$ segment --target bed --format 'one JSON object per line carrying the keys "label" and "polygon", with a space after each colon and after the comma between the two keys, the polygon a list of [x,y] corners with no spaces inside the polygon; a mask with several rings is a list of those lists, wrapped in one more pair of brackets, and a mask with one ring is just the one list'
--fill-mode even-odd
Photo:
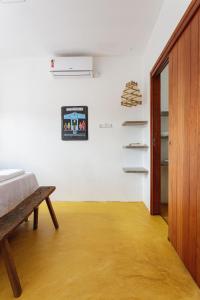
{"label": "bed", "polygon": [[33,173],[29,172],[25,172],[22,170],[9,169],[11,170],[0,170],[0,217],[1,217],[9,212],[13,209],[25,199],[37,190],[39,186],[36,177]]}

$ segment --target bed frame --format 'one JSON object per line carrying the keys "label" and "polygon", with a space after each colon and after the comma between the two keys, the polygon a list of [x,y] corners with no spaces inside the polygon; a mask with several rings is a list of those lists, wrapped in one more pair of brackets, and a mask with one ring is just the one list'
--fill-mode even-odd
{"label": "bed frame", "polygon": [[33,229],[36,230],[38,226],[38,208],[41,203],[45,200],[54,225],[56,230],[59,228],[58,222],[49,197],[53,192],[56,188],[53,186],[46,187],[39,187],[32,195],[28,197],[22,202],[14,209],[12,211],[0,218],[0,247],[7,272],[13,292],[15,297],[19,297],[22,293],[22,289],[15,265],[12,255],[8,239],[15,229],[22,223],[27,220],[30,214],[34,213],[33,224]]}

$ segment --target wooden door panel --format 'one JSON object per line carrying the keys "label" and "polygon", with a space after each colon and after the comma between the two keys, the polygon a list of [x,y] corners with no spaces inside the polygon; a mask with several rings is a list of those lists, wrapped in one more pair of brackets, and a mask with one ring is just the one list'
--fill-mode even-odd
{"label": "wooden door panel", "polygon": [[[179,221],[180,235],[178,235],[178,242],[177,244],[179,248],[180,254],[185,264],[188,265],[188,253],[187,253],[189,234],[189,200],[190,190],[189,181],[190,159],[189,129],[190,123],[190,93],[191,89],[190,78],[191,52],[190,33],[190,27],[188,27],[184,33],[179,41],[178,48],[178,99],[180,99],[180,107],[179,105],[180,118],[179,127],[178,125],[180,136],[179,134],[178,164],[178,191],[179,191],[177,195],[180,207],[177,211],[178,211]],[[179,113],[178,116],[179,119]]]}
{"label": "wooden door panel", "polygon": [[[198,150],[197,151],[197,155],[198,155],[196,163],[197,163],[197,168],[198,172],[197,177],[197,208],[196,225],[197,229],[196,236],[197,241],[196,256],[196,279],[199,286],[200,286],[200,38],[199,36],[198,45],[198,53],[199,51],[198,60],[198,78],[197,89],[198,109],[198,131],[197,146]],[[200,33],[200,12],[199,10],[198,17],[198,37]]]}
{"label": "wooden door panel", "polygon": [[173,245],[194,278],[200,285],[200,188],[200,107],[200,69],[199,65],[200,53],[200,39],[199,35],[200,31],[200,13],[198,12],[183,33],[171,51],[169,59],[169,155],[169,236]]}
{"label": "wooden door panel", "polygon": [[195,279],[196,279],[196,265],[197,233],[197,200],[198,180],[197,182],[198,174],[198,125],[199,95],[199,45],[199,13],[191,23],[191,62],[190,83],[191,87],[190,92],[190,109],[189,116],[190,114],[189,131],[190,159],[189,182],[190,191],[189,198],[189,227],[188,252],[188,268]]}
{"label": "wooden door panel", "polygon": [[178,78],[177,76],[178,82],[177,81],[178,89],[178,96],[176,102],[178,113],[176,126],[177,126],[176,132],[177,134],[176,139],[177,137],[177,149],[175,150],[178,154],[177,159],[177,193],[176,197],[177,207],[177,247],[177,251],[183,260],[183,225],[182,227],[183,221],[183,202],[184,204],[183,198],[184,196],[183,191],[184,173],[183,175],[184,169],[184,113],[184,108],[185,110],[184,103],[184,84],[185,86],[184,67],[185,67],[183,63],[184,59],[184,36],[178,41]]}
{"label": "wooden door panel", "polygon": [[178,107],[176,101],[177,101],[178,93],[178,48],[179,47],[175,46],[172,51],[170,55],[169,64],[169,99],[170,97],[169,106],[169,164],[169,196],[169,239],[177,250],[177,200],[176,202],[177,194],[177,162],[178,152],[176,151],[177,147],[177,143],[178,141],[176,137],[178,136],[176,123],[178,118]]}

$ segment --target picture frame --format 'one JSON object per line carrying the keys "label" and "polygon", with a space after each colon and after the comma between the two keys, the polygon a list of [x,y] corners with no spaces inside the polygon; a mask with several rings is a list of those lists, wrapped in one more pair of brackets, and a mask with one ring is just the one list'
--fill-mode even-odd
{"label": "picture frame", "polygon": [[62,107],[61,108],[61,132],[62,140],[66,141],[81,140],[88,140],[88,107],[86,106],[64,106]]}

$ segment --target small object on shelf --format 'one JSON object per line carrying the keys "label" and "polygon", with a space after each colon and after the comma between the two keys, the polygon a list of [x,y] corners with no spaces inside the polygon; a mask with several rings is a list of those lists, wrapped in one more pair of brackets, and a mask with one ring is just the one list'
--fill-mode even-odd
{"label": "small object on shelf", "polygon": [[126,86],[121,97],[121,105],[123,106],[130,107],[140,105],[142,104],[142,96],[139,88],[138,87],[138,83],[133,81],[129,81],[131,82],[126,83]]}
{"label": "small object on shelf", "polygon": [[161,116],[166,117],[168,117],[169,113],[168,111],[161,111]]}
{"label": "small object on shelf", "polygon": [[148,170],[142,167],[125,167],[127,168],[123,168],[123,171],[126,173],[142,173],[147,174],[148,172]]}
{"label": "small object on shelf", "polygon": [[168,132],[162,132],[161,134],[161,138],[168,138]]}
{"label": "small object on shelf", "polygon": [[148,145],[139,143],[132,143],[123,147],[129,149],[140,148],[148,148]]}
{"label": "small object on shelf", "polygon": [[128,126],[141,125],[145,125],[149,122],[147,121],[124,121],[126,122],[122,123],[122,126]]}
{"label": "small object on shelf", "polygon": [[166,159],[167,160],[162,160],[161,162],[161,166],[168,166],[168,160]]}

